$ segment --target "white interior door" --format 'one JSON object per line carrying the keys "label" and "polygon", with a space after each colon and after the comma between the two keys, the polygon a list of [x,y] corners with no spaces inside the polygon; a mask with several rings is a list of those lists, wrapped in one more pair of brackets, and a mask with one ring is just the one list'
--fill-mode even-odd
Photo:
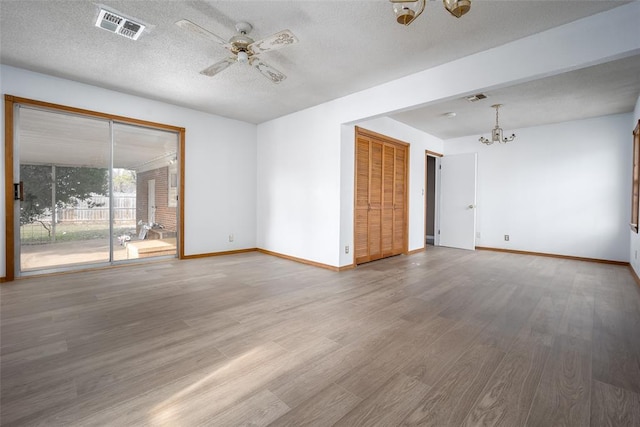
{"label": "white interior door", "polygon": [[155,183],[156,185],[155,179],[148,180],[148,222],[151,226],[155,221],[156,201],[155,198]]}
{"label": "white interior door", "polygon": [[476,193],[477,153],[468,153],[441,157],[441,165],[440,176],[441,180],[440,229],[439,245],[444,246],[473,250],[475,249],[476,218]]}

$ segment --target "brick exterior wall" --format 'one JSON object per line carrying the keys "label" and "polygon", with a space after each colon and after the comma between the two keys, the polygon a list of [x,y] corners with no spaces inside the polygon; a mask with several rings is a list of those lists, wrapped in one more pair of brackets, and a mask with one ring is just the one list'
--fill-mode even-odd
{"label": "brick exterior wall", "polygon": [[[170,231],[176,231],[177,221],[177,207],[168,207],[168,183],[169,167],[161,168],[139,173],[137,175],[136,206],[136,223],[141,220],[144,224],[149,222],[148,213],[148,184],[149,180],[155,179],[155,199],[156,205],[155,222],[164,226],[165,230]],[[137,226],[137,232],[140,232],[140,226]]]}

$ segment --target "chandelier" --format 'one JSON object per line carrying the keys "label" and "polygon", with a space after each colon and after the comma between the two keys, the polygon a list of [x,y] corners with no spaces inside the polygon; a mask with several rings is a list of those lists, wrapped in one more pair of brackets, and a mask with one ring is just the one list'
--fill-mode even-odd
{"label": "chandelier", "polygon": [[[424,10],[426,6],[426,0],[388,0],[393,4],[393,8],[397,22],[404,25],[408,25],[416,19]],[[443,4],[446,10],[456,17],[459,18],[470,10],[471,4],[471,0],[443,0]]]}
{"label": "chandelier", "polygon": [[497,109],[496,110],[496,122],[495,126],[492,131],[491,135],[491,139],[489,139],[482,137],[479,138],[479,141],[486,145],[490,145],[495,142],[504,143],[512,142],[516,135],[514,134],[508,137],[503,137],[503,129],[499,127],[499,109],[503,104],[495,104],[490,107]]}

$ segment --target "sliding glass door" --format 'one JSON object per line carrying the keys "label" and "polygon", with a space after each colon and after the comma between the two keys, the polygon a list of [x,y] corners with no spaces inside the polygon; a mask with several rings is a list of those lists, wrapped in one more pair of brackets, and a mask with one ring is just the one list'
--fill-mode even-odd
{"label": "sliding glass door", "polygon": [[112,184],[115,206],[122,206],[114,211],[113,224],[117,245],[113,251],[116,260],[145,258],[170,255],[175,256],[177,245],[178,166],[177,159],[178,137],[177,133],[119,123],[115,123],[113,128],[114,142],[114,164]]}
{"label": "sliding glass door", "polygon": [[21,199],[14,213],[16,225],[16,270],[22,274],[70,269],[78,266],[99,265],[160,256],[177,256],[177,174],[178,133],[52,110],[20,106],[14,113],[14,172],[20,185]]}
{"label": "sliding glass door", "polygon": [[110,261],[109,211],[107,201],[110,196],[108,181],[110,164],[110,125],[109,121],[36,109],[21,107],[18,115],[17,148],[20,179],[23,194],[18,215],[20,243],[20,271],[30,271],[76,264],[103,263]]}

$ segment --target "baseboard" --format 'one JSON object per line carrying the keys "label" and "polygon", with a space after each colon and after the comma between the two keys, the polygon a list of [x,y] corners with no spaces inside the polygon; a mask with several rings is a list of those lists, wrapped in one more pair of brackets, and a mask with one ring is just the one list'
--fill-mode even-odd
{"label": "baseboard", "polygon": [[630,263],[628,266],[632,276],[636,284],[640,287],[640,278],[637,274],[636,272],[631,265]]}
{"label": "baseboard", "polygon": [[500,252],[517,254],[538,256],[564,259],[582,261],[599,263],[615,265],[626,266],[630,265],[628,262],[582,257],[564,255],[547,253],[536,252],[516,250],[497,248],[476,246],[475,249],[480,250]]}
{"label": "baseboard", "polygon": [[182,259],[194,259],[211,257],[218,256],[230,255],[244,253],[255,252],[259,250],[256,248],[248,248],[246,249],[242,249],[227,251],[207,253],[190,255],[185,255],[180,258]]}
{"label": "baseboard", "polygon": [[[327,269],[338,272],[356,268],[354,264],[338,267],[328,265],[300,258],[290,256],[257,248],[248,248],[245,249],[189,255],[186,255],[180,258],[181,260],[196,259],[220,256],[254,252],[259,252],[264,254],[281,258],[321,268]],[[36,276],[30,276],[20,277],[16,279],[26,279],[32,277],[40,277],[45,276],[60,275],[79,272],[86,272],[114,268],[118,268],[130,266],[139,266],[151,262],[164,262],[164,260],[153,260],[149,259],[144,262],[132,262],[124,264],[119,264],[100,267],[96,267],[66,271],[52,273],[48,273]],[[0,277],[0,283],[8,282],[5,277]]]}
{"label": "baseboard", "polygon": [[351,269],[356,267],[354,265],[350,265],[339,267],[329,265],[291,256],[267,250],[259,248],[258,247],[257,251],[264,254],[269,255],[288,260],[325,269],[338,272]]}
{"label": "baseboard", "polygon": [[426,247],[422,247],[424,248],[420,248],[413,250],[407,252],[406,255],[412,255],[426,251]]}

